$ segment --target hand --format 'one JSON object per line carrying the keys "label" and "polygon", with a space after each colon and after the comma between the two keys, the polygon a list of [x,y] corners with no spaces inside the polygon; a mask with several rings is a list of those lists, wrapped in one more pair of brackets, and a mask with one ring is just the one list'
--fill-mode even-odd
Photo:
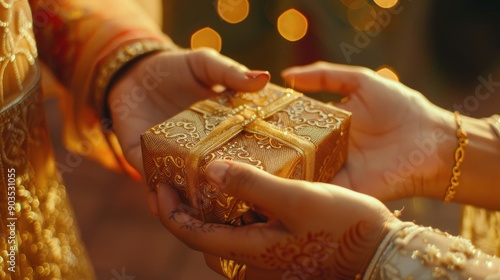
{"label": "hand", "polygon": [[[290,84],[294,84],[297,90],[306,92],[317,91],[329,91],[347,95],[347,101],[336,105],[353,113],[348,144],[348,154],[345,165],[331,181],[331,183],[374,196],[382,201],[412,196],[443,197],[450,178],[456,138],[448,136],[442,127],[450,127],[453,135],[455,128],[453,115],[449,112],[439,108],[431,103],[421,94],[399,83],[382,77],[366,68],[320,62],[302,67],[294,67],[286,70],[281,74]],[[451,144],[444,144],[448,140]]]}
{"label": "hand", "polygon": [[212,185],[218,187],[221,191],[250,203],[262,213],[267,213],[271,219],[267,222],[235,227],[227,225],[204,223],[179,210],[184,208],[174,190],[166,185],[160,186],[158,194],[161,221],[167,229],[193,249],[205,252],[208,265],[214,270],[222,274],[218,257],[230,259],[247,265],[246,279],[352,279],[367,266],[379,243],[390,226],[398,222],[381,202],[369,196],[324,183],[314,183],[276,177],[249,165],[235,162],[217,160],[207,166],[207,178]]}
{"label": "hand", "polygon": [[[242,65],[209,49],[201,49],[196,51],[184,50],[179,50],[148,55],[132,65],[114,84],[110,92],[108,101],[115,132],[128,162],[139,172],[143,172],[140,139],[140,135],[151,127],[186,109],[192,104],[198,101],[209,97],[214,94],[214,86],[219,85],[236,90],[245,91],[258,91],[266,85],[270,78],[269,73],[264,71],[250,71]],[[150,208],[153,213],[157,214],[157,205],[156,192],[151,191],[148,186]]]}

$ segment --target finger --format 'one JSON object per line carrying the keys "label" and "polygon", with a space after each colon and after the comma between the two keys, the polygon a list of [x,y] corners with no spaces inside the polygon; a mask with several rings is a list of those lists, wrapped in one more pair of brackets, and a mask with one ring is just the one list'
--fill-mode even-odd
{"label": "finger", "polygon": [[342,65],[324,62],[318,62],[304,66],[292,67],[284,70],[281,74],[287,83],[298,90],[309,92],[322,91],[329,91],[336,92],[347,95],[358,90],[372,75],[373,71],[366,68],[356,66]]}
{"label": "finger", "polygon": [[253,204],[271,213],[286,224],[293,210],[297,208],[303,202],[304,196],[302,191],[307,183],[302,181],[284,179],[270,174],[264,171],[249,165],[232,161],[225,161],[217,160],[210,163],[206,169],[207,179],[213,185],[218,187],[223,192]]}
{"label": "finger", "polygon": [[261,90],[270,80],[270,74],[266,71],[249,71],[248,68],[227,57],[226,57],[211,49],[204,48],[192,52],[188,57],[188,62],[191,70],[199,81],[208,86],[220,85],[238,91],[242,91],[253,92]]}
{"label": "finger", "polygon": [[[226,259],[233,259],[238,261],[266,267],[266,265],[262,259],[258,258],[266,248],[280,240],[285,240],[289,235],[287,231],[281,226],[277,224],[264,223],[260,223],[237,227],[221,224],[206,223],[194,218],[190,214],[178,210],[182,208],[194,214],[197,212],[183,205],[174,205],[175,200],[172,200],[174,190],[167,186],[162,185],[158,190],[158,196],[159,216],[162,223],[171,233],[182,241],[191,248],[195,250],[222,257]],[[244,256],[239,252],[246,252]]]}
{"label": "finger", "polygon": [[159,214],[158,201],[157,194],[155,191],[151,190],[149,186],[145,186],[148,188],[148,204],[150,212],[155,216],[158,216]]}

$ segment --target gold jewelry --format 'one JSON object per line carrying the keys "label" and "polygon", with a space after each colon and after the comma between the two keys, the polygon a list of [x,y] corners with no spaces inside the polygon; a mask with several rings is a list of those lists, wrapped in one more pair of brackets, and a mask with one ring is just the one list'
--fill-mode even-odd
{"label": "gold jewelry", "polygon": [[460,170],[461,163],[463,163],[465,150],[464,149],[468,144],[467,134],[462,128],[462,124],[459,112],[455,110],[455,118],[457,126],[457,130],[456,134],[458,139],[458,146],[455,152],[455,164],[452,170],[452,177],[450,181],[451,184],[447,188],[444,200],[446,202],[450,202],[455,195],[456,189],[459,185],[459,178],[461,173]]}
{"label": "gold jewelry", "polygon": [[107,104],[106,99],[107,91],[110,83],[116,74],[127,64],[133,60],[141,56],[152,52],[171,49],[163,42],[152,40],[142,40],[129,43],[123,46],[104,62],[102,66],[98,69],[95,81],[95,87],[94,102],[97,111],[101,117],[106,117],[107,109],[105,105]]}
{"label": "gold jewelry", "polygon": [[246,265],[242,264],[240,264],[232,260],[228,260],[221,258],[220,257],[220,262],[223,274],[227,277],[228,280],[245,280],[246,272]]}

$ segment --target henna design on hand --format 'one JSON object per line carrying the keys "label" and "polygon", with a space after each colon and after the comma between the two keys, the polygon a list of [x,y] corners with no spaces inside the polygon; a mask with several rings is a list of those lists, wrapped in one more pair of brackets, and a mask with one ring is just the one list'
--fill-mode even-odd
{"label": "henna design on hand", "polygon": [[333,256],[333,262],[335,274],[335,279],[358,279],[356,277],[370,260],[371,256],[378,245],[378,242],[382,234],[383,227],[381,227],[375,223],[364,221],[360,221],[346,230],[339,240],[339,247]]}
{"label": "henna design on hand", "polygon": [[[252,256],[248,254],[242,254],[238,257],[255,261],[256,257],[262,259],[270,269],[278,269],[284,271],[283,275],[281,279],[327,279],[332,277],[331,260],[335,250],[338,248],[338,244],[333,242],[333,238],[331,233],[323,232],[309,233],[304,237],[291,237],[284,243],[278,243],[266,248],[266,252],[258,256]],[[231,254],[236,257],[236,253]]]}
{"label": "henna design on hand", "polygon": [[254,262],[257,258],[263,261],[269,269],[277,269],[283,271],[282,280],[289,279],[289,280],[338,279],[355,279],[356,275],[361,271],[373,252],[382,233],[382,229],[379,225],[368,222],[358,222],[350,227],[338,238],[338,242],[334,242],[333,234],[323,231],[314,233],[310,232],[304,237],[289,237],[285,243],[281,242],[275,244],[265,249],[265,252],[258,256],[247,254],[237,254],[233,252],[232,255],[241,259],[246,259],[250,262]]}
{"label": "henna design on hand", "polygon": [[224,225],[209,223],[205,223],[198,220],[189,216],[186,220],[186,213],[181,211],[174,211],[170,213],[169,218],[172,221],[180,225],[182,229],[188,230],[194,232],[201,232],[205,233],[214,232],[216,229],[225,227]]}

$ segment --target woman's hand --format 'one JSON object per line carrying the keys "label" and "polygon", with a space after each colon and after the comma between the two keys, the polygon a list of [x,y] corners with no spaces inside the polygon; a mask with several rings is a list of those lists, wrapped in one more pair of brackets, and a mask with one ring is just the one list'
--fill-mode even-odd
{"label": "woman's hand", "polygon": [[[140,139],[140,135],[151,127],[186,109],[192,104],[198,101],[209,97],[214,94],[213,86],[218,85],[235,90],[244,91],[257,91],[261,89],[268,83],[270,76],[267,71],[250,71],[244,66],[210,49],[201,49],[196,51],[186,50],[177,50],[169,52],[161,52],[141,58],[120,76],[111,89],[108,102],[115,131],[127,161],[139,172],[143,172]],[[156,192],[150,191],[149,199],[151,211],[155,214],[157,213],[157,205]]]}
{"label": "woman's hand", "polygon": [[347,101],[336,105],[353,113],[348,144],[348,154],[345,165],[331,181],[331,183],[374,196],[382,200],[388,200],[411,196],[444,197],[445,189],[449,181],[453,164],[453,154],[456,147],[455,124],[452,113],[436,107],[419,93],[399,83],[382,77],[371,70],[359,67],[320,62],[306,66],[289,68],[282,73],[283,77],[298,90],[306,92],[323,91],[337,92],[346,96]]}
{"label": "woman's hand", "polygon": [[193,249],[205,252],[208,266],[221,274],[219,257],[233,260],[247,265],[247,279],[352,279],[366,267],[389,226],[398,222],[381,202],[369,196],[340,187],[323,183],[316,183],[280,178],[269,174],[254,167],[240,163],[227,161],[214,161],[207,166],[207,178],[212,185],[218,187],[221,191],[250,203],[262,213],[267,213],[270,218],[268,222],[235,227],[225,225],[204,223],[181,211],[182,206],[178,197],[173,189],[165,185],[160,186],[158,194],[161,221],[167,229]]}

